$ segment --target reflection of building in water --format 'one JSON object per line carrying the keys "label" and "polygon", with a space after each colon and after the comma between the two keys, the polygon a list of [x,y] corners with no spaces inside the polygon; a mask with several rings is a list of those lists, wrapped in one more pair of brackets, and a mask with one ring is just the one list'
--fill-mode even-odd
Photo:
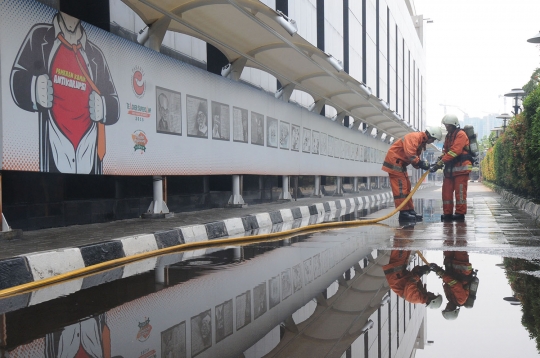
{"label": "reflection of building in water", "polygon": [[[388,253],[379,252],[376,258],[370,255],[352,267],[313,299],[309,301],[244,353],[245,357],[371,357],[412,357],[416,349],[424,349],[426,328],[424,324],[425,306],[410,304],[389,290],[382,268],[389,260]],[[412,262],[411,267],[422,263]]]}
{"label": "reflection of building in water", "polygon": [[[246,246],[239,249],[215,249],[201,250],[170,255],[152,259],[146,273],[137,262],[114,271],[118,278],[125,277],[133,283],[133,291],[125,290],[124,284],[96,286],[85,290],[84,296],[92,298],[105,312],[110,330],[111,356],[138,357],[141,351],[133,343],[134,336],[125,333],[134,329],[133,323],[148,316],[151,324],[139,324],[138,339],[155,348],[156,355],[184,352],[189,357],[244,357],[305,356],[361,356],[365,353],[393,357],[409,357],[416,344],[421,347],[424,341],[423,319],[425,312],[423,305],[411,305],[391,293],[388,302],[389,289],[381,267],[389,262],[387,254],[370,250],[370,244],[388,238],[389,229],[361,227],[356,229],[359,235],[355,240],[338,231],[330,240],[324,235],[305,238],[291,238],[285,249],[267,242],[264,246]],[[18,343],[20,351],[43,346],[43,337],[62,326],[67,327],[88,317],[94,308],[87,305],[58,317],[54,300],[42,303],[40,316],[34,318],[36,324],[28,325],[24,319],[29,313],[23,309],[7,315],[11,351]],[[66,294],[61,300],[62,306],[75,306],[82,296]],[[217,264],[237,263],[239,257],[246,258],[246,263],[236,264],[222,270],[214,270]],[[153,277],[167,278],[154,286]],[[18,339],[14,333],[25,330],[25,334]],[[138,276],[129,277],[136,267]],[[98,279],[90,275],[88,283]],[[304,275],[309,275],[310,281],[304,281]],[[162,274],[150,271],[166,270]],[[112,303],[109,297],[116,297]]]}

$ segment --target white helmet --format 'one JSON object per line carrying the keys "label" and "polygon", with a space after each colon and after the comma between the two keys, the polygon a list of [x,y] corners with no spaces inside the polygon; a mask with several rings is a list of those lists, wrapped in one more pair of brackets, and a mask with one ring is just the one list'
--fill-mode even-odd
{"label": "white helmet", "polygon": [[457,319],[460,310],[458,306],[456,309],[448,311],[444,310],[442,312],[443,317],[447,320],[453,320]]}
{"label": "white helmet", "polygon": [[452,114],[446,114],[443,118],[442,120],[442,124],[446,124],[453,125],[457,128],[461,127],[460,126],[459,121],[456,115]]}
{"label": "white helmet", "polygon": [[442,304],[443,300],[442,295],[439,294],[436,296],[431,300],[427,302],[427,307],[431,309],[438,309]]}
{"label": "white helmet", "polygon": [[436,139],[436,140],[441,141],[442,137],[442,131],[440,127],[435,127],[431,126],[426,128],[425,132],[428,136],[428,137]]}

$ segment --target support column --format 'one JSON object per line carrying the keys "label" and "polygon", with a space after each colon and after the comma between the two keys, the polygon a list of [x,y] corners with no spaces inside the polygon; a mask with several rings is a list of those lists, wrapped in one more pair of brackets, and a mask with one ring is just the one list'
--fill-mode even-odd
{"label": "support column", "polygon": [[208,175],[204,176],[203,177],[203,194],[208,194],[210,192],[210,188],[209,177]]}
{"label": "support column", "polygon": [[342,179],[342,177],[338,176],[336,178],[336,188],[333,196],[343,196]]}
{"label": "support column", "polygon": [[246,207],[247,205],[245,203],[241,194],[240,185],[240,175],[233,175],[232,178],[232,194],[228,202],[227,207]]}
{"label": "support column", "polygon": [[321,181],[321,176],[316,175],[314,178],[314,190],[313,197],[317,197],[319,198],[323,196],[321,192],[321,185],[320,187]]}
{"label": "support column", "polygon": [[140,31],[137,37],[137,42],[155,51],[159,52],[166,32],[169,27],[171,20],[168,16],[164,16],[159,19],[144,29]]}
{"label": "support column", "polygon": [[354,177],[353,180],[353,191],[354,193],[358,193],[359,191],[359,184],[358,186],[359,181],[358,177]]}
{"label": "support column", "polygon": [[289,191],[289,176],[285,175],[283,175],[282,178],[282,192],[279,197],[279,200],[285,200],[290,201],[293,199],[292,198]]}
{"label": "support column", "polygon": [[377,183],[376,181],[377,189],[381,189],[381,183],[380,181],[381,177],[379,176],[375,177],[377,178]]}
{"label": "support column", "polygon": [[153,176],[153,200],[150,205],[146,213],[141,216],[144,218],[158,218],[156,217],[162,218],[170,212],[163,198],[164,197],[163,192],[163,181],[161,176]]}
{"label": "support column", "polygon": [[259,181],[259,186],[260,198],[261,202],[263,201],[265,197],[264,188],[264,179],[262,175],[260,175],[258,179]]}
{"label": "support column", "polygon": [[367,177],[366,188],[367,190],[371,190],[371,177]]}

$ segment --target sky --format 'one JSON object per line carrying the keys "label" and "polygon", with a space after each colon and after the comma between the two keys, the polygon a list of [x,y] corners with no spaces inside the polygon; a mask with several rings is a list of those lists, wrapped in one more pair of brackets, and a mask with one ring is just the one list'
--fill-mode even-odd
{"label": "sky", "polygon": [[533,71],[540,66],[540,46],[526,42],[540,31],[540,0],[412,0],[417,14],[432,19],[433,23],[424,23],[424,46],[426,50],[426,111],[427,125],[439,125],[444,113],[444,107],[439,104],[447,104],[447,113],[454,113],[462,120],[465,112],[471,117],[483,117],[490,113],[511,113],[513,103],[512,99],[503,96],[514,88],[520,88],[528,82]]}

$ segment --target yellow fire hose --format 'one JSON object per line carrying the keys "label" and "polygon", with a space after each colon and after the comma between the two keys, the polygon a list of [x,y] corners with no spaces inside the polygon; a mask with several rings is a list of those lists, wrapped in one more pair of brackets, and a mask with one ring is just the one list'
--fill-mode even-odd
{"label": "yellow fire hose", "polygon": [[[44,279],[0,290],[0,298],[9,296],[33,290],[37,288],[61,282],[67,280],[88,275],[92,273],[112,268],[136,261],[174,252],[180,252],[205,247],[225,246],[247,244],[251,244],[257,241],[266,241],[291,237],[301,232],[306,233],[310,233],[324,231],[329,229],[359,226],[378,223],[392,216],[402,209],[412,197],[429,173],[427,170],[420,178],[415,186],[410,193],[401,204],[390,213],[380,218],[363,220],[362,219],[342,222],[329,222],[310,225],[280,232],[231,238],[217,239],[209,241],[204,241],[187,243],[121,258],[86,267]],[[421,257],[426,263],[425,258]]]}
{"label": "yellow fire hose", "polygon": [[416,252],[418,255],[426,265],[429,265],[430,264],[423,255],[420,251],[416,250]]}

